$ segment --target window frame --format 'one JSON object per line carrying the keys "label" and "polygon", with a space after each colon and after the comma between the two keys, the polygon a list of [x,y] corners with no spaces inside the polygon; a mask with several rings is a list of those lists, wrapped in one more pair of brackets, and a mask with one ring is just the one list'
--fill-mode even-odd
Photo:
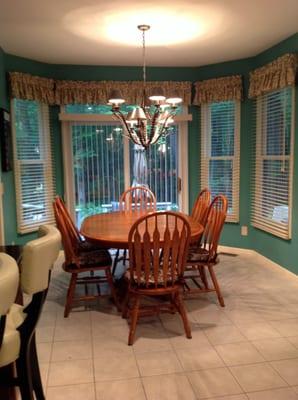
{"label": "window frame", "polygon": [[[267,102],[264,101],[264,97],[276,91],[274,91],[258,96],[255,100],[255,106],[256,110],[255,114],[256,126],[256,133],[254,159],[255,164],[254,173],[254,199],[252,207],[252,226],[278,237],[289,241],[292,237],[292,220],[293,198],[293,179],[294,157],[295,119],[295,90],[293,86],[291,88],[291,107],[290,148],[290,155],[270,155],[264,154],[263,149],[267,147],[263,144],[268,142],[267,141],[268,130],[266,117],[267,115]],[[286,235],[282,232],[284,231],[278,227],[279,222],[272,222],[272,219],[264,217],[262,219],[258,212],[262,207],[262,203],[257,200],[263,198],[262,194],[264,189],[263,184],[263,165],[266,160],[289,162],[288,198],[289,199],[288,210],[288,227]],[[278,91],[290,89],[287,87]]]}
{"label": "window frame", "polygon": [[201,161],[200,170],[201,188],[208,188],[211,190],[209,183],[210,166],[210,161],[215,160],[231,160],[233,165],[232,180],[232,193],[233,211],[231,214],[227,214],[226,222],[239,223],[240,183],[240,136],[241,114],[241,102],[238,100],[228,100],[234,102],[235,106],[234,125],[234,151],[232,156],[211,156],[211,142],[212,138],[211,131],[211,105],[215,103],[215,102],[206,103],[201,106]]}
{"label": "window frame", "polygon": [[[51,133],[50,126],[49,106],[40,102],[36,101],[38,108],[38,113],[39,139],[42,144],[41,148],[43,156],[36,160],[30,159],[19,159],[18,156],[17,137],[16,124],[16,110],[14,101],[19,99],[12,99],[11,102],[13,154],[15,185],[16,201],[17,227],[17,233],[24,234],[38,231],[40,224],[54,224],[55,222],[54,214],[52,204],[55,194],[55,185],[53,165],[53,154]],[[30,165],[42,165],[44,176],[45,210],[45,217],[34,222],[28,223],[23,217],[22,167]]]}

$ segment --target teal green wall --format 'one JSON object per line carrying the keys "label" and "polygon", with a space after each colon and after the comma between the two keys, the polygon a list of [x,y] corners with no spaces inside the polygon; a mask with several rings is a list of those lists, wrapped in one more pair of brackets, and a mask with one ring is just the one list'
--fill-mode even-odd
{"label": "teal green wall", "polygon": [[[292,240],[283,240],[269,234],[258,229],[251,227],[250,232],[252,248],[269,258],[290,270],[298,274],[298,199],[298,124],[298,88],[296,85],[295,92],[295,106],[293,110],[295,114],[294,147],[294,166],[293,189]],[[291,37],[261,54],[256,58],[255,65],[259,66],[269,62],[281,55],[288,52],[294,52],[298,53],[298,34],[296,34]]]}
{"label": "teal green wall", "polygon": [[[289,38],[256,56],[246,59],[199,67],[164,68],[154,67],[148,68],[148,80],[159,80],[194,81],[223,76],[239,74],[243,75],[244,91],[244,99],[241,105],[241,140],[240,151],[241,155],[240,178],[240,224],[226,224],[221,240],[222,244],[235,247],[252,248],[290,269],[298,274],[298,258],[295,253],[298,241],[298,159],[295,163],[293,186],[293,239],[289,241],[282,240],[250,226],[251,184],[251,149],[250,145],[251,141],[253,116],[252,111],[252,102],[247,99],[249,76],[251,70],[267,63],[287,52],[298,52],[298,32]],[[90,80],[141,80],[141,69],[137,67],[58,65],[41,63],[0,52],[0,103],[8,107],[8,99],[7,86],[5,82],[5,74],[9,71],[27,72],[32,74],[59,79]],[[189,109],[194,119],[189,124],[189,195],[191,207],[200,187],[200,108],[192,105]],[[16,234],[16,225],[15,206],[10,206],[15,204],[13,173],[2,173],[5,186],[5,230],[7,243],[16,242],[20,243],[28,240],[32,236],[28,235],[21,236]],[[51,112],[51,120],[53,136],[57,193],[63,193],[61,130],[57,115],[59,111],[59,107],[52,107]],[[249,234],[246,238],[240,235],[240,228],[243,224],[249,226]],[[298,143],[298,122],[295,131],[295,142]],[[7,91],[3,97],[3,90]],[[296,108],[296,122],[298,117]]]}

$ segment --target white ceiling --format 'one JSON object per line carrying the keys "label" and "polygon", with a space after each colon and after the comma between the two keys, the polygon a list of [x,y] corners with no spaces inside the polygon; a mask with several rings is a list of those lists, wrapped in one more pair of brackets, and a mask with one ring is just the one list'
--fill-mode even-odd
{"label": "white ceiling", "polygon": [[8,53],[48,63],[98,65],[141,65],[141,37],[136,25],[141,24],[151,24],[151,29],[146,35],[146,55],[147,65],[158,66],[197,66],[254,56],[298,31],[298,0],[151,0],[150,2],[137,0],[49,0],[0,0],[0,46]]}

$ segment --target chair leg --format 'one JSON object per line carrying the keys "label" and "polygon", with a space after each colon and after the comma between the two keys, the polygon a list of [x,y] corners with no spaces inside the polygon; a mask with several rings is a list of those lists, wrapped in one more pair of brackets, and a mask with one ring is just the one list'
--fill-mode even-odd
{"label": "chair leg", "polygon": [[27,341],[21,344],[21,348],[19,357],[16,361],[16,368],[20,391],[22,400],[34,400],[33,391],[32,376],[31,371],[29,351],[30,353],[30,347]]}
{"label": "chair leg", "polygon": [[128,340],[128,345],[132,345],[134,341],[135,334],[138,317],[140,302],[140,297],[137,295],[135,295],[135,299],[134,306],[133,306],[131,319],[130,330]]}
{"label": "chair leg", "polygon": [[226,306],[225,305],[224,300],[222,296],[218,282],[216,276],[214,272],[213,267],[212,265],[208,265],[208,269],[214,286],[215,291],[216,291],[219,302],[222,307]]}
{"label": "chair leg", "polygon": [[127,287],[127,292],[126,292],[122,307],[122,318],[126,319],[128,315],[129,298],[130,298],[129,294],[129,290]]}
{"label": "chair leg", "polygon": [[200,276],[204,286],[205,286],[206,289],[210,288],[208,286],[208,281],[205,269],[203,268],[205,267],[199,266],[198,268]]}
{"label": "chair leg", "polygon": [[118,249],[117,249],[115,257],[113,262],[112,273],[113,277],[115,274],[115,270],[116,272],[117,265],[119,258],[119,254],[120,250]]}
{"label": "chair leg", "polygon": [[76,273],[72,273],[71,275],[70,282],[67,294],[65,308],[64,313],[64,317],[67,318],[70,312],[73,300],[75,290],[77,279],[78,274]]}
{"label": "chair leg", "polygon": [[32,377],[33,389],[35,393],[36,400],[45,400],[45,397],[42,384],[37,353],[35,332],[34,332],[31,343],[31,351],[30,353],[31,359]]}
{"label": "chair leg", "polygon": [[191,331],[187,316],[182,299],[179,291],[177,291],[175,295],[175,303],[177,307],[179,313],[181,317],[183,322],[184,328],[186,335],[187,338],[190,339],[192,338]]}
{"label": "chair leg", "polygon": [[123,251],[123,266],[125,266],[127,254],[127,250],[125,248]]}
{"label": "chair leg", "polygon": [[119,303],[117,295],[113,281],[113,278],[110,269],[110,267],[107,267],[105,270],[105,272],[108,284],[109,284],[111,292],[113,298],[118,311],[121,311],[121,307]]}

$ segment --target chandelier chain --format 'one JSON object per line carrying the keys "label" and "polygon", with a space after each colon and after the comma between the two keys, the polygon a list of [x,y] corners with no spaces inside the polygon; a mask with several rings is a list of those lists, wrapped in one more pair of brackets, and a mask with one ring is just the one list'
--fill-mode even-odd
{"label": "chandelier chain", "polygon": [[142,46],[143,52],[142,50],[143,56],[143,89],[145,92],[146,76],[146,62],[145,55],[146,57],[145,46],[145,30],[142,30]]}

